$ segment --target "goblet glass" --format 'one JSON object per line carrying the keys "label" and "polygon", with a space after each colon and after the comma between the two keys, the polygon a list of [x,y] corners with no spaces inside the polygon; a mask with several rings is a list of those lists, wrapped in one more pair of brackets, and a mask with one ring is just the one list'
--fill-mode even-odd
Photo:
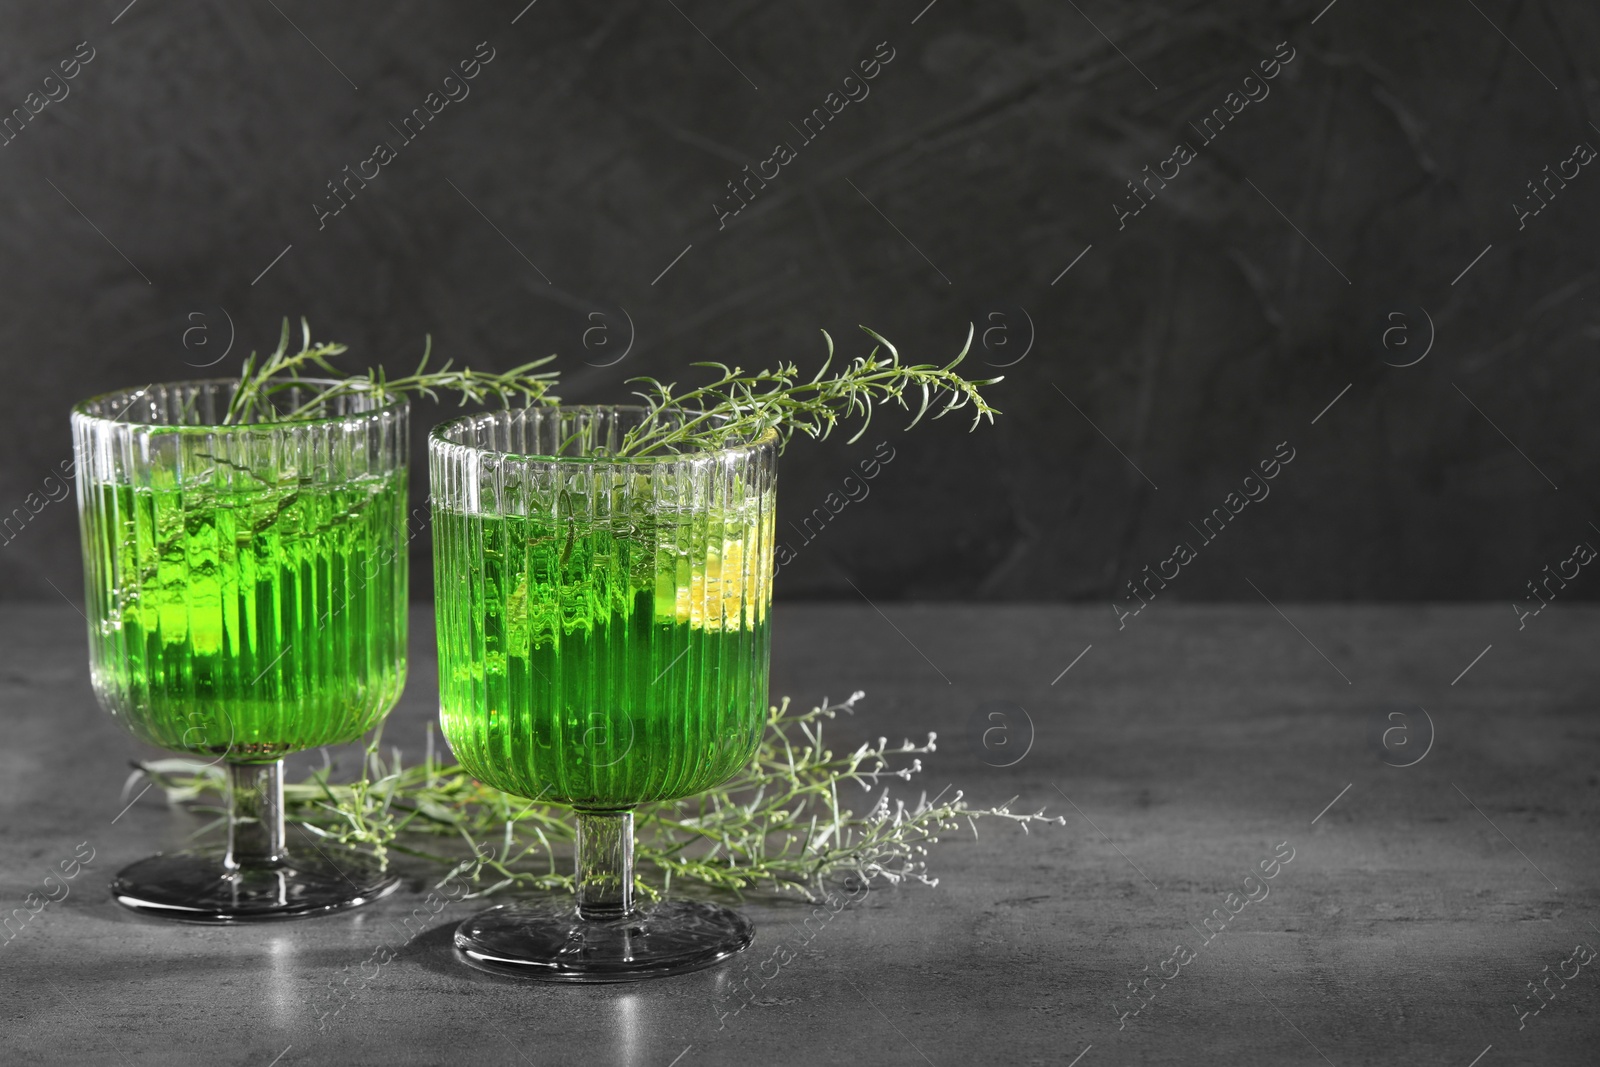
{"label": "goblet glass", "polygon": [[[288,753],[353,740],[378,722],[398,700],[406,673],[407,589],[404,512],[407,486],[408,407],[405,401],[346,394],[327,401],[309,417],[219,426],[237,384],[232,381],[190,381],[107,394],[80,404],[72,412],[93,685],[99,702],[142,741],[226,764],[229,811],[227,847],[156,855],[123,868],[111,886],[117,902],[145,914],[194,922],[223,923],[290,918],[357,906],[390,892],[399,882],[354,851],[311,839],[290,849],[285,842],[281,758]],[[284,413],[298,408],[327,382],[310,380],[272,395]]]}
{"label": "goblet glass", "polygon": [[749,945],[754,928],[742,915],[716,904],[667,900],[644,906],[634,900],[632,811],[638,805],[693,795],[728,779],[753,756],[766,715],[777,442],[773,432],[713,449],[618,457],[615,451],[646,413],[633,407],[540,407],[463,417],[434,429],[429,441],[442,728],[457,758],[476,778],[513,795],[571,805],[576,814],[576,905],[522,903],[489,909],[459,925],[454,944],[471,964],[488,970],[556,981],[610,982],[677,973],[710,965]]}

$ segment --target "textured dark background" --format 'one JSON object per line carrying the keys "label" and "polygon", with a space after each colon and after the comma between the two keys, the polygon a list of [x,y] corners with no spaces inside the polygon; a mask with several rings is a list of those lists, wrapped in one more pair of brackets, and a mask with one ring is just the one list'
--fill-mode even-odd
{"label": "textured dark background", "polygon": [[[972,435],[953,423],[902,437],[889,419],[859,444],[796,445],[783,462],[784,517],[799,521],[887,436],[896,458],[782,573],[780,595],[892,598],[1107,598],[1174,545],[1283,440],[1297,458],[1162,595],[1195,599],[1300,599],[1514,598],[1596,529],[1586,493],[1597,466],[1595,223],[1600,177],[1588,166],[1520,231],[1513,202],[1595,128],[1600,15],[1592,3],[1483,0],[1140,3],[946,0],[778,5],[749,1],[339,3],[111,1],[0,7],[0,113],[10,112],[86,39],[96,56],[0,155],[1,512],[19,506],[68,453],[67,406],[96,391],[192,375],[232,344],[219,372],[274,338],[280,316],[303,314],[361,361],[409,367],[430,331],[440,352],[491,367],[558,351],[570,400],[619,399],[631,374],[684,378],[696,358],[752,364],[821,357],[820,327],[860,352],[856,323],[872,324],[914,357],[946,358],[977,320],[976,359],[1010,365],[994,396],[1005,417]],[[711,207],[744,165],[760,159],[884,40],[896,58],[724,231]],[[319,231],[313,206],[345,165],[354,165],[484,40],[496,58],[348,207]],[[0,551],[0,597],[47,598],[80,590],[72,504],[44,506]],[[1155,165],[1285,40],[1296,58],[1121,231],[1113,205],[1144,166]],[[427,539],[418,538],[414,580],[427,592]],[[1592,597],[1597,583],[1580,575],[1562,597]]]}

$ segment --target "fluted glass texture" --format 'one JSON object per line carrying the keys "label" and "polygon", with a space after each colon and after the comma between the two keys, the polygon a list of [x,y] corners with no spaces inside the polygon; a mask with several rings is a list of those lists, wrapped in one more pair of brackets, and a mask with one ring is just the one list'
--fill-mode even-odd
{"label": "fluted glass texture", "polygon": [[[382,404],[362,395],[335,398],[312,418],[221,426],[235,382],[198,381],[158,385],[97,397],[72,412],[93,685],[101,704],[142,739],[163,748],[246,763],[268,763],[289,752],[352,740],[375,724],[396,702],[405,678],[407,572],[404,515],[407,481],[408,410],[404,399]],[[275,397],[285,411],[308,399],[305,389],[297,386]]]}
{"label": "fluted glass texture", "polygon": [[429,442],[442,726],[455,755],[476,777],[512,794],[560,801],[588,811],[619,811],[647,802],[691,795],[726,780],[754,754],[767,709],[777,450],[775,434],[709,451],[617,458],[614,450],[644,411],[627,407],[547,407],[470,416],[434,429]]}

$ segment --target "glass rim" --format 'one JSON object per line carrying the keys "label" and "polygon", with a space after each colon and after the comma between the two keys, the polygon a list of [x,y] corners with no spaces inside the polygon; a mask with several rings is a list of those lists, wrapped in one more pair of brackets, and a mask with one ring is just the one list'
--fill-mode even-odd
{"label": "glass rim", "polygon": [[[72,405],[70,417],[98,425],[120,427],[149,432],[176,433],[195,433],[268,432],[280,428],[299,428],[334,425],[385,414],[398,414],[409,409],[409,398],[397,393],[386,403],[367,411],[328,416],[309,416],[265,422],[218,424],[184,424],[132,422],[88,411],[89,406],[106,401],[124,400],[128,403],[123,413],[142,395],[158,387],[172,388],[217,385],[238,385],[239,379],[230,377],[154,382],[138,387],[124,387],[87,398]],[[341,384],[347,380],[306,377],[282,380],[312,386],[329,386]],[[361,395],[362,390],[345,395]]]}
{"label": "glass rim", "polygon": [[515,452],[462,443],[447,439],[447,433],[485,415],[504,411],[515,414],[537,410],[563,412],[648,412],[650,408],[637,404],[536,404],[513,409],[498,409],[459,416],[435,425],[428,433],[430,449],[436,444],[443,447],[466,450],[482,458],[529,463],[610,466],[647,465],[722,458],[754,452],[761,448],[776,445],[779,435],[774,427],[767,427],[753,439],[717,447],[647,455],[600,456],[558,456]]}

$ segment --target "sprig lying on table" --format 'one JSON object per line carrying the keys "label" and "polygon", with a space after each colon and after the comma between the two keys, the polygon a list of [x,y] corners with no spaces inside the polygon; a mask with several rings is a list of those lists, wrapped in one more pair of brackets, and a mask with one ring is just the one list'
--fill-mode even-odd
{"label": "sprig lying on table", "polygon": [[[862,692],[838,704],[825,701],[806,712],[793,712],[787,698],[771,709],[758,752],[742,772],[721,787],[690,798],[641,807],[636,814],[636,867],[640,892],[655,898],[677,879],[729,890],[760,888],[810,895],[822,878],[841,874],[896,883],[909,879],[936,886],[924,857],[943,834],[984,817],[1014,822],[1026,832],[1034,822],[1062,823],[1061,817],[1012,812],[1010,802],[991,808],[969,807],[960,791],[910,803],[890,797],[889,779],[909,781],[922,770],[920,756],[934,752],[936,737],[890,745],[885,738],[840,755],[824,746],[824,722],[853,712]],[[462,868],[460,842],[470,855],[494,855],[476,870],[477,897],[505,888],[573,890],[568,848],[574,833],[569,811],[561,805],[528,802],[477,782],[459,765],[440,763],[432,751],[418,765],[405,766],[397,749],[385,760],[377,734],[368,745],[358,781],[335,784],[327,764],[304,781],[285,785],[286,816],[316,836],[369,850],[386,862],[391,851],[436,862],[448,872]],[[162,759],[139,764],[137,772],[162,785],[170,801],[204,804],[225,789],[224,769],[186,759]],[[871,799],[864,811],[849,807],[849,795],[859,788]]]}

